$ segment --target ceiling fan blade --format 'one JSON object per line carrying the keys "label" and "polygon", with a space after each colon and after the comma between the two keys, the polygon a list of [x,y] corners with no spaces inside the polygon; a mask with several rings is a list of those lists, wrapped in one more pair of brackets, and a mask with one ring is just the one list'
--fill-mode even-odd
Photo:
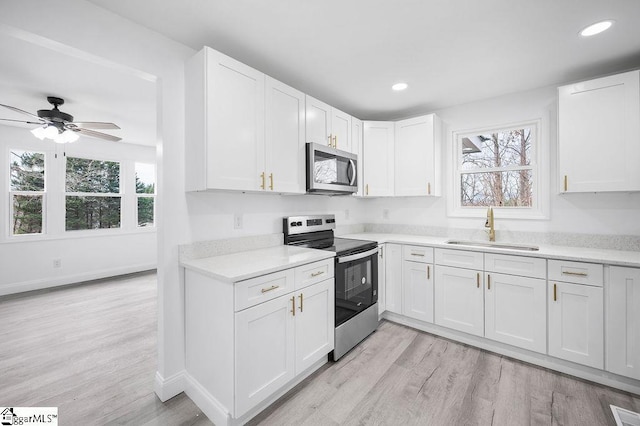
{"label": "ceiling fan blade", "polygon": [[111,141],[117,142],[121,140],[122,140],[122,138],[107,134],[87,129],[78,128],[74,128],[73,131],[78,132],[82,135],[101,139]]}
{"label": "ceiling fan blade", "polygon": [[119,129],[121,128],[117,125],[113,123],[107,122],[74,122],[72,123],[78,127],[88,129]]}
{"label": "ceiling fan blade", "polygon": [[41,125],[45,123],[44,121],[36,122],[27,121],[10,119],[6,119],[0,118],[1,121],[5,121],[21,123],[32,124]]}
{"label": "ceiling fan blade", "polygon": [[0,104],[0,106],[1,106],[14,111],[22,114],[27,115],[40,121],[42,123],[46,122],[38,116],[34,114],[28,112],[15,107],[10,106],[2,104]]}

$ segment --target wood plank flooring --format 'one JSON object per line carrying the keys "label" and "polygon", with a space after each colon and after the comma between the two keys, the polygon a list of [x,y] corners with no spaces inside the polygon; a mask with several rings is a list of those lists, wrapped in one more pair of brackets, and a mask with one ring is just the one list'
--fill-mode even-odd
{"label": "wood plank flooring", "polygon": [[[614,425],[609,403],[640,412],[640,397],[583,381],[388,322],[383,321],[377,332],[336,363],[327,364],[252,420],[253,425]],[[212,424],[184,393],[162,404],[153,393],[153,381],[156,368],[156,276],[152,272],[0,298],[0,406],[58,406],[61,425],[208,425]]]}

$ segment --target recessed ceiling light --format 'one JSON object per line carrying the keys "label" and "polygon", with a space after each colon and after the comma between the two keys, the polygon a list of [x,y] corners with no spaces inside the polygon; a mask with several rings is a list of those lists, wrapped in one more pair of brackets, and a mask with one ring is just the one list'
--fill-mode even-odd
{"label": "recessed ceiling light", "polygon": [[581,31],[580,30],[580,35],[584,37],[592,36],[600,33],[610,28],[613,24],[613,20],[605,20],[593,24],[588,26]]}
{"label": "recessed ceiling light", "polygon": [[395,91],[401,91],[407,89],[408,85],[407,83],[404,83],[400,82],[402,83],[397,83],[392,86],[392,89]]}

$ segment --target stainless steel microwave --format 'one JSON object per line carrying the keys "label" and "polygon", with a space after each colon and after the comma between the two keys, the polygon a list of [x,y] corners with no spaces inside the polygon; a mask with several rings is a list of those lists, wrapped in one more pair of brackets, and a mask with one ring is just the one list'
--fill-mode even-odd
{"label": "stainless steel microwave", "polygon": [[307,173],[306,180],[307,192],[311,193],[333,195],[348,195],[357,192],[357,155],[327,146],[315,143],[306,143],[306,169]]}

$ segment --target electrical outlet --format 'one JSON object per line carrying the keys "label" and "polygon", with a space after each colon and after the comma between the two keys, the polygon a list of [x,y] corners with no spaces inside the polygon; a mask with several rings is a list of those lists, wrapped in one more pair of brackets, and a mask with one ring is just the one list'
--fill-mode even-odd
{"label": "electrical outlet", "polygon": [[234,217],[234,229],[242,229],[243,227],[243,218],[241,214],[235,214]]}
{"label": "electrical outlet", "polygon": [[388,220],[389,218],[389,210],[387,209],[383,209],[382,213],[383,219]]}
{"label": "electrical outlet", "polygon": [[53,268],[61,268],[61,259],[53,259]]}
{"label": "electrical outlet", "polygon": [[349,219],[349,215],[350,213],[348,209],[347,208],[344,212],[344,219],[347,220]]}

